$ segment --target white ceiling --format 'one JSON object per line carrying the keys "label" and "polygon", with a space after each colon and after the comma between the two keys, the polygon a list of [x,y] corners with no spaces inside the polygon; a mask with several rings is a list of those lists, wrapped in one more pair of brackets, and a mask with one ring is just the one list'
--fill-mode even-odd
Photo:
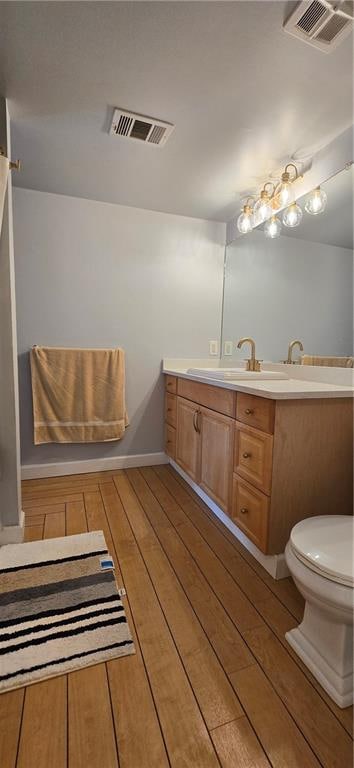
{"label": "white ceiling", "polygon": [[[0,2],[0,92],[9,98],[12,119],[13,155],[22,159],[23,168],[14,181],[24,187],[224,221],[229,220],[239,208],[240,194],[251,189],[284,159],[305,156],[325,145],[352,123],[352,35],[328,56],[283,33],[282,24],[290,3],[247,0],[243,2]],[[107,134],[107,129],[114,105],[176,123],[176,128],[166,146],[160,149]]]}

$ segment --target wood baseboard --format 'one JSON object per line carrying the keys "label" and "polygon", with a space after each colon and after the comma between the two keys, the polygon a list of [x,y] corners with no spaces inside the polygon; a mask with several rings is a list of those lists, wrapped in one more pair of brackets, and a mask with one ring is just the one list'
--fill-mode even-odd
{"label": "wood baseboard", "polygon": [[83,460],[63,462],[57,462],[42,464],[22,465],[21,472],[22,480],[60,476],[75,474],[83,474],[98,471],[106,471],[145,466],[151,466],[164,464],[168,463],[168,456],[163,452],[154,452],[156,453],[130,455],[126,456],[107,457],[98,459]]}

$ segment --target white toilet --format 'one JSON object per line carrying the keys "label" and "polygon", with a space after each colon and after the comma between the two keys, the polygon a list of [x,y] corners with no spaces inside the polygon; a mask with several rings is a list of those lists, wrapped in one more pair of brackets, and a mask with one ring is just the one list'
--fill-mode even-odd
{"label": "white toilet", "polygon": [[286,633],[286,639],[336,704],[342,708],[349,706],[353,703],[353,607],[354,585],[354,519],[350,516],[321,516],[306,519],[298,523],[292,530],[285,552],[286,562],[296,585],[306,601],[303,621],[298,627]]}

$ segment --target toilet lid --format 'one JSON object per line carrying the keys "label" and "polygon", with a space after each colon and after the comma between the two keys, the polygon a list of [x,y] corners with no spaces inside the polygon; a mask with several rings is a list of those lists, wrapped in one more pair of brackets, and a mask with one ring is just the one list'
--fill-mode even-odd
{"label": "toilet lid", "polygon": [[290,538],[291,546],[294,552],[308,567],[329,579],[353,587],[354,585],[354,518],[350,516],[320,516],[306,519],[296,524],[291,533]]}

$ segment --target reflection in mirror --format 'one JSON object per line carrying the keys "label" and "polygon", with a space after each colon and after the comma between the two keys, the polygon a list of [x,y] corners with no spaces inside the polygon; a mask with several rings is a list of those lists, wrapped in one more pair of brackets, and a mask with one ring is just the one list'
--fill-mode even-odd
{"label": "reflection in mirror", "polygon": [[320,186],[327,193],[327,202],[324,212],[312,216],[305,210],[308,194],[297,201],[303,212],[300,224],[292,229],[282,225],[281,235],[274,239],[265,238],[264,224],[226,246],[222,349],[226,341],[233,341],[233,356],[225,358],[225,362],[243,358],[244,354],[236,348],[237,340],[244,336],[251,336],[256,342],[256,357],[277,363],[287,359],[289,343],[294,339],[302,342],[304,353],[296,344],[292,353],[295,361],[309,362],[309,358],[301,356],[348,357],[353,356],[353,197],[354,169],[351,165]]}

